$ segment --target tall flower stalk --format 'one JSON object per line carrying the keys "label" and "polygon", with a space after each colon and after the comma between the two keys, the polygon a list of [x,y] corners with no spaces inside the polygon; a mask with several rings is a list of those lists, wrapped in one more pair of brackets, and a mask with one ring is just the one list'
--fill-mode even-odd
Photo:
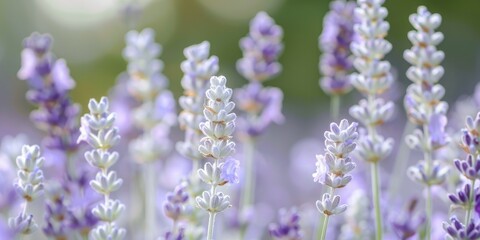
{"label": "tall flower stalk", "polygon": [[22,65],[17,75],[19,79],[27,81],[30,88],[26,96],[29,101],[39,107],[31,113],[31,118],[38,128],[44,131],[48,134],[43,141],[44,145],[50,149],[58,150],[66,154],[65,166],[68,174],[73,174],[73,163],[67,157],[78,149],[75,140],[78,136],[78,124],[79,106],[70,100],[69,93],[75,86],[75,81],[71,78],[69,70],[64,59],[56,59],[51,50],[53,40],[51,36],[47,34],[32,33],[30,36],[24,39],[24,48],[21,55]]}
{"label": "tall flower stalk", "polygon": [[131,31],[127,33],[125,39],[127,45],[123,52],[124,58],[128,61],[127,74],[127,89],[130,95],[136,99],[138,105],[133,111],[133,123],[141,132],[140,136],[131,141],[129,149],[130,153],[134,160],[141,164],[143,168],[145,200],[144,208],[145,216],[145,236],[146,240],[153,240],[157,234],[156,212],[156,193],[157,181],[155,170],[154,163],[163,158],[171,151],[172,144],[168,136],[171,127],[175,122],[176,118],[175,107],[175,101],[171,92],[167,89],[168,79],[162,74],[163,66],[163,62],[156,58],[161,54],[162,47],[154,41],[155,34],[152,29],[145,29],[141,32]]}
{"label": "tall flower stalk", "polygon": [[357,0],[358,5],[355,11],[356,16],[359,22],[355,24],[354,29],[358,39],[351,44],[351,50],[355,57],[353,64],[358,72],[351,75],[351,82],[354,87],[365,96],[358,104],[350,108],[350,115],[360,121],[364,125],[367,130],[366,134],[360,137],[358,149],[359,156],[371,165],[371,176],[373,203],[375,214],[376,238],[378,240],[382,239],[383,233],[383,227],[380,200],[380,187],[379,162],[387,157],[391,152],[393,143],[393,139],[385,139],[378,131],[377,127],[389,120],[393,114],[394,106],[393,102],[387,102],[379,96],[389,88],[393,82],[393,78],[390,70],[391,66],[389,62],[383,60],[384,56],[391,50],[392,46],[385,38],[389,29],[389,24],[384,20],[388,14],[387,9],[382,6],[385,0]]}
{"label": "tall flower stalk", "polygon": [[448,108],[447,103],[441,100],[445,93],[445,89],[437,83],[444,74],[444,69],[440,64],[444,58],[444,52],[437,50],[436,46],[443,40],[443,34],[435,31],[441,24],[441,16],[438,14],[432,14],[423,6],[419,6],[417,13],[411,15],[409,19],[415,30],[408,33],[408,38],[413,44],[412,48],[404,52],[404,59],[412,65],[407,71],[406,75],[413,83],[408,87],[404,102],[406,111],[410,121],[417,125],[421,129],[415,129],[413,134],[407,136],[406,140],[408,145],[412,148],[421,150],[424,154],[423,159],[415,166],[408,168],[409,176],[415,181],[422,183],[426,189],[426,236],[429,240],[431,236],[432,202],[431,186],[441,184],[445,180],[446,168],[442,168],[439,162],[434,159],[434,151],[448,144],[448,138],[445,132],[445,127],[447,123],[447,119],[445,115]]}
{"label": "tall flower stalk", "polygon": [[198,149],[202,135],[199,124],[204,121],[203,111],[205,100],[205,93],[208,88],[210,78],[217,73],[219,68],[218,63],[218,57],[214,56],[209,56],[210,46],[209,42],[205,41],[199,44],[190,46],[184,49],[184,54],[187,59],[182,62],[181,68],[184,73],[181,83],[184,90],[184,95],[180,97],[179,104],[183,109],[179,115],[178,119],[180,127],[185,131],[185,139],[176,144],[177,151],[185,157],[192,160],[192,177],[200,166],[200,163],[204,158]]}
{"label": "tall flower stalk", "polygon": [[350,45],[354,38],[354,31],[353,27],[355,22],[354,14],[354,10],[357,5],[353,2],[349,2],[341,0],[337,0],[331,2],[329,11],[324,18],[323,23],[323,30],[319,38],[319,47],[323,53],[320,59],[319,65],[320,73],[323,76],[320,80],[320,85],[324,92],[331,96],[331,109],[332,117],[335,121],[338,117],[340,108],[340,97],[345,94],[351,91],[352,88],[349,77],[350,72],[353,70],[353,66],[350,49]]}
{"label": "tall flower stalk", "polygon": [[475,183],[480,179],[480,161],[479,157],[480,151],[480,111],[474,120],[470,115],[466,119],[466,128],[462,129],[462,140],[460,145],[467,154],[466,159],[455,159],[454,164],[459,174],[464,176],[466,180],[462,187],[455,193],[448,196],[452,204],[452,208],[457,208],[465,210],[465,217],[462,223],[461,218],[454,216],[450,217],[450,222],[444,222],[443,227],[445,231],[451,238],[456,240],[465,239],[480,239],[480,224],[472,214],[474,211],[479,212],[480,196],[480,192],[479,187],[475,187]]}
{"label": "tall flower stalk", "polygon": [[240,46],[243,53],[243,57],[237,61],[237,71],[249,81],[249,84],[240,89],[236,90],[235,97],[239,108],[243,114],[238,120],[239,133],[243,142],[245,171],[245,183],[241,193],[240,211],[244,211],[254,203],[255,199],[255,165],[254,158],[256,137],[264,133],[266,129],[272,122],[279,124],[283,122],[284,117],[281,112],[282,106],[283,94],[280,89],[273,87],[263,87],[262,83],[267,80],[277,75],[281,72],[281,65],[277,61],[283,48],[282,39],[283,35],[283,31],[281,27],[275,24],[274,20],[265,12],[260,12],[250,21],[250,30],[248,35],[240,40]]}
{"label": "tall flower stalk", "polygon": [[24,201],[22,210],[18,216],[14,218],[9,218],[8,224],[15,234],[19,234],[26,235],[30,234],[38,229],[38,226],[35,221],[32,214],[28,214],[29,210],[28,209],[29,204],[44,193],[44,186],[43,182],[44,178],[42,168],[44,162],[44,158],[41,155],[39,146],[35,145],[30,146],[25,144],[22,148],[21,155],[17,157],[16,164],[18,169],[17,174],[18,177],[15,181],[14,186],[17,193]]}
{"label": "tall flower stalk", "polygon": [[350,123],[344,118],[339,124],[335,123],[331,123],[330,130],[325,132],[325,155],[317,155],[316,171],[313,175],[315,181],[329,187],[329,192],[323,194],[322,199],[316,202],[317,209],[325,216],[321,230],[317,239],[325,240],[328,226],[328,220],[331,215],[338,215],[346,210],[347,204],[339,205],[340,201],[340,196],[335,194],[336,190],[344,187],[352,180],[352,176],[348,174],[357,166],[348,155],[356,148],[356,142],[358,137],[357,128],[357,123]]}
{"label": "tall flower stalk", "polygon": [[227,79],[223,76],[213,76],[210,80],[210,87],[206,92],[207,101],[204,110],[204,115],[207,121],[200,123],[200,129],[205,136],[201,139],[201,144],[198,150],[205,158],[210,158],[214,162],[207,162],[202,169],[198,169],[198,175],[201,180],[210,185],[210,190],[203,192],[202,196],[196,197],[196,201],[199,207],[208,212],[209,216],[207,232],[207,240],[212,240],[214,231],[215,218],[217,214],[223,211],[230,206],[230,197],[222,192],[217,191],[217,188],[228,183],[238,183],[237,169],[239,165],[238,161],[231,158],[235,150],[235,143],[231,140],[235,127],[236,114],[232,112],[235,106],[230,100],[232,96],[232,89],[226,87]]}
{"label": "tall flower stalk", "polygon": [[102,223],[92,230],[90,237],[95,240],[120,240],[125,238],[126,230],[117,226],[116,222],[126,207],[118,200],[111,199],[111,194],[119,189],[123,183],[122,179],[117,177],[117,173],[110,169],[118,160],[119,156],[117,152],[109,150],[121,139],[115,126],[115,114],[109,111],[109,102],[106,97],[102,97],[99,102],[93,99],[90,100],[88,106],[90,113],[84,115],[81,119],[80,135],[77,142],[87,142],[93,149],[85,153],[85,158],[90,165],[98,169],[95,179],[90,181],[90,186],[98,193],[104,196],[104,202],[99,204],[91,211]]}

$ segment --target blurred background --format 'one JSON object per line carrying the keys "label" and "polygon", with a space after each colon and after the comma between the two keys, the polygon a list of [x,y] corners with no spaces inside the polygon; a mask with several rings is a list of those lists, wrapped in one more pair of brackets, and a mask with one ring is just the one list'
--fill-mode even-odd
{"label": "blurred background", "polygon": [[[27,84],[15,77],[20,65],[20,53],[22,49],[22,40],[32,32],[49,33],[55,38],[53,50],[57,57],[66,60],[77,86],[71,93],[74,102],[80,103],[85,111],[88,98],[105,96],[114,85],[119,74],[124,71],[126,64],[121,55],[125,33],[131,29],[140,30],[148,26],[156,31],[156,40],[164,46],[161,58],[165,64],[164,74],[169,78],[170,88],[177,99],[183,93],[179,82],[183,75],[179,66],[184,59],[183,48],[207,40],[211,42],[211,54],[219,56],[220,62],[220,73],[228,78],[230,87],[236,88],[248,83],[236,72],[235,63],[242,55],[237,41],[248,33],[249,21],[259,11],[267,11],[284,30],[284,51],[280,59],[283,66],[283,73],[265,84],[281,88],[284,93],[284,111],[287,120],[283,126],[273,126],[259,141],[259,158],[264,159],[261,169],[272,172],[267,179],[260,178],[260,188],[269,184],[276,193],[272,195],[268,192],[259,195],[260,201],[270,202],[267,195],[274,196],[273,207],[286,207],[305,202],[308,194],[313,199],[320,197],[320,190],[311,192],[317,185],[313,183],[311,175],[315,170],[315,153],[323,152],[323,133],[331,120],[329,114],[329,97],[323,93],[318,84],[320,76],[318,69],[319,56],[318,37],[322,30],[322,21],[330,3],[326,0],[138,0],[133,2],[122,0],[0,0],[0,136],[13,135],[23,132],[40,137],[41,133],[30,123],[28,116],[33,107],[25,99]],[[447,73],[440,82],[447,90],[445,100],[453,104],[460,96],[473,94],[475,86],[480,78],[480,1],[396,0],[387,0],[385,5],[389,11],[390,32],[387,38],[393,45],[393,50],[387,57],[397,71],[398,83],[390,96],[397,101],[397,118],[394,123],[386,125],[385,134],[399,142],[405,121],[402,103],[405,88],[409,83],[404,74],[409,65],[403,59],[403,50],[412,47],[406,36],[412,28],[407,17],[421,5],[426,5],[430,11],[440,13],[444,19],[439,31],[444,33],[445,39],[439,47],[447,54],[443,65]],[[348,117],[348,107],[360,100],[360,95],[353,91],[342,99],[342,115]],[[391,168],[395,153],[390,160],[382,163],[384,169]],[[295,197],[291,193],[292,189],[303,192]],[[182,138],[177,128],[176,139]],[[406,159],[412,163],[418,159]]]}

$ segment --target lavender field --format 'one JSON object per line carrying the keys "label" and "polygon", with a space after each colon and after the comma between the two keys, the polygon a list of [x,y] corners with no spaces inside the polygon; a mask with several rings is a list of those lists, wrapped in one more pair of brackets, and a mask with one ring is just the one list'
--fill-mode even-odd
{"label": "lavender field", "polygon": [[480,239],[480,83],[480,53],[479,2],[457,1],[331,0],[244,0],[124,0],[0,1],[0,153],[0,240],[87,240],[298,240],[443,239],[466,240]]}

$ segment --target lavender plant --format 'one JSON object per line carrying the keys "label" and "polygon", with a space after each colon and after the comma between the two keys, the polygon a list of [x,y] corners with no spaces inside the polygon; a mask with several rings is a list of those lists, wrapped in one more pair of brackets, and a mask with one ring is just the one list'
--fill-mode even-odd
{"label": "lavender plant", "polygon": [[325,149],[326,153],[323,155],[317,155],[316,171],[313,175],[314,181],[329,187],[330,189],[329,193],[324,193],[321,200],[316,201],[316,206],[320,213],[324,214],[324,219],[322,229],[318,238],[324,240],[326,235],[329,217],[332,215],[338,215],[346,210],[347,204],[339,205],[340,201],[340,196],[335,194],[335,190],[345,187],[352,179],[350,172],[357,166],[348,155],[357,147],[356,141],[358,137],[357,128],[357,122],[350,123],[344,118],[339,124],[335,123],[330,123],[330,131],[325,131]]}
{"label": "lavender plant", "polygon": [[355,32],[353,28],[355,21],[354,15],[355,3],[341,0],[337,0],[330,3],[330,10],[325,16],[323,22],[323,29],[319,39],[319,48],[323,51],[319,64],[320,74],[324,76],[320,80],[320,85],[324,92],[331,96],[331,110],[332,118],[337,120],[340,107],[340,96],[349,92],[352,88],[349,77],[350,72],[353,70],[353,64],[351,56],[350,45],[353,41]]}
{"label": "lavender plant", "polygon": [[85,153],[85,158],[90,165],[98,169],[95,179],[90,182],[90,186],[98,193],[103,195],[104,199],[103,203],[99,203],[91,212],[103,222],[93,230],[90,237],[95,240],[120,240],[125,238],[126,230],[117,226],[116,222],[126,207],[118,200],[113,200],[110,195],[119,189],[123,183],[122,179],[118,178],[116,172],[109,169],[118,161],[119,153],[110,150],[120,139],[117,128],[114,126],[115,122],[115,114],[109,111],[109,102],[106,97],[102,97],[99,102],[92,98],[89,102],[88,106],[90,113],[85,114],[81,119],[80,135],[77,142],[87,142],[93,149]]}
{"label": "lavender plant", "polygon": [[200,140],[199,152],[206,158],[210,158],[214,161],[205,163],[203,168],[198,170],[198,175],[201,180],[210,185],[210,190],[203,192],[202,196],[196,197],[196,201],[199,207],[208,212],[209,216],[207,232],[207,240],[212,240],[213,238],[215,219],[216,215],[224,210],[231,205],[229,196],[221,192],[217,192],[217,187],[222,186],[228,183],[238,183],[237,171],[239,166],[239,162],[230,157],[235,151],[235,143],[230,139],[235,129],[235,123],[236,115],[232,112],[235,106],[230,100],[232,96],[232,90],[226,87],[227,79],[223,76],[213,76],[210,80],[210,87],[206,92],[207,102],[204,109],[204,115],[207,121],[200,123],[200,128],[205,136]]}
{"label": "lavender plant", "polygon": [[172,239],[181,240],[185,238],[184,234],[185,228],[179,225],[180,218],[186,213],[189,196],[188,192],[186,191],[186,187],[187,187],[185,183],[181,183],[181,184],[175,187],[174,191],[167,194],[166,199],[163,205],[164,212],[166,216],[172,220],[173,224],[172,230],[167,232],[165,235],[165,239]]}
{"label": "lavender plant", "polygon": [[181,68],[184,73],[181,83],[184,90],[184,95],[179,98],[179,104],[183,109],[178,118],[180,127],[185,131],[185,140],[177,143],[176,146],[177,151],[187,158],[193,161],[192,173],[195,173],[199,167],[199,162],[204,158],[198,149],[202,135],[199,124],[204,121],[203,110],[205,99],[205,93],[208,88],[208,82],[211,77],[217,73],[219,68],[218,63],[218,57],[214,56],[209,57],[210,43],[206,41],[199,44],[190,46],[184,49],[184,54],[187,59],[181,63]]}
{"label": "lavender plant", "polygon": [[14,185],[17,193],[24,201],[22,210],[17,217],[9,218],[8,223],[9,227],[13,230],[15,234],[21,234],[26,235],[30,234],[38,229],[38,226],[34,219],[32,214],[28,214],[29,210],[28,209],[29,204],[43,194],[44,185],[43,182],[44,178],[42,169],[41,169],[44,163],[44,159],[41,155],[40,148],[38,145],[23,145],[21,155],[17,157],[16,162],[18,170],[17,175],[18,177],[15,181]]}
{"label": "lavender plant", "polygon": [[412,148],[421,150],[424,154],[424,159],[420,161],[417,165],[409,168],[408,173],[411,179],[425,185],[427,194],[426,199],[426,238],[430,240],[432,209],[431,186],[441,184],[445,179],[447,169],[442,167],[439,162],[434,160],[434,151],[444,146],[448,143],[448,138],[445,132],[445,127],[447,123],[447,119],[445,115],[448,108],[447,102],[440,101],[445,93],[445,89],[438,83],[439,79],[443,76],[444,70],[440,64],[444,57],[444,52],[437,50],[436,46],[443,40],[443,34],[434,30],[440,26],[441,18],[440,14],[432,14],[423,6],[419,6],[417,13],[410,15],[410,21],[416,31],[410,31],[407,36],[413,44],[412,49],[404,51],[404,59],[412,65],[407,72],[407,76],[413,83],[408,87],[405,99],[405,108],[410,121],[418,125],[422,130],[417,129],[410,135],[406,139],[408,145]]}
{"label": "lavender plant", "polygon": [[462,139],[460,144],[462,148],[467,154],[466,159],[455,159],[454,164],[459,174],[466,178],[462,188],[457,193],[451,194],[448,196],[452,204],[452,208],[457,209],[463,209],[465,212],[465,218],[463,222],[455,215],[450,218],[450,222],[444,222],[443,227],[445,231],[451,239],[480,239],[480,224],[474,220],[476,219],[472,214],[476,209],[480,200],[480,195],[479,188],[474,186],[476,182],[480,177],[480,163],[479,159],[480,141],[480,111],[474,120],[471,116],[467,116],[466,121],[466,128],[462,129]]}
{"label": "lavender plant", "polygon": [[128,62],[127,70],[128,74],[127,90],[137,101],[139,106],[133,110],[133,122],[136,127],[141,130],[141,135],[130,143],[129,151],[132,157],[139,163],[143,165],[145,192],[145,198],[144,211],[146,215],[145,230],[145,236],[147,240],[152,240],[156,235],[156,211],[151,209],[156,209],[156,192],[157,182],[155,176],[155,169],[154,164],[157,160],[164,159],[171,149],[172,142],[168,137],[171,125],[174,125],[176,116],[175,111],[175,101],[171,92],[167,90],[168,80],[161,72],[163,68],[163,62],[157,58],[161,52],[161,46],[154,42],[155,32],[151,29],[145,29],[141,32],[131,31],[126,34],[125,40],[127,45],[123,52],[123,56]]}
{"label": "lavender plant", "polygon": [[300,216],[295,208],[289,210],[283,209],[279,210],[278,215],[278,223],[273,223],[269,225],[269,233],[272,238],[278,240],[299,240],[303,239],[303,233],[301,232],[300,221]]}
{"label": "lavender plant", "polygon": [[260,12],[250,21],[250,30],[248,35],[240,40],[240,47],[243,53],[243,57],[237,61],[237,71],[249,81],[249,84],[240,89],[236,90],[235,97],[242,115],[238,120],[239,133],[243,142],[245,170],[245,184],[241,194],[242,198],[240,204],[241,211],[244,211],[254,203],[255,185],[255,167],[254,162],[255,142],[255,138],[265,132],[266,128],[273,123],[279,124],[283,122],[284,117],[281,112],[282,106],[283,94],[280,89],[273,87],[263,87],[262,83],[267,80],[273,77],[281,72],[281,65],[277,61],[283,48],[282,39],[283,35],[283,31],[281,27],[275,24],[274,20],[265,12]]}
{"label": "lavender plant", "polygon": [[[24,39],[24,48],[21,55],[22,65],[17,75],[19,79],[27,81],[30,88],[26,96],[29,101],[39,107],[31,113],[31,118],[38,128],[48,133],[43,142],[47,148],[65,152],[67,157],[77,150],[77,145],[74,139],[78,137],[78,122],[79,106],[71,101],[69,95],[69,91],[75,87],[75,82],[71,77],[65,59],[56,59],[54,55],[51,51],[53,41],[51,36],[47,34],[32,33],[30,36]],[[73,164],[71,159],[66,159],[66,167]]]}
{"label": "lavender plant", "polygon": [[389,29],[389,24],[384,20],[388,14],[387,9],[382,6],[385,0],[357,0],[358,5],[355,11],[356,17],[360,21],[353,26],[358,39],[351,44],[351,50],[355,57],[353,64],[358,72],[351,75],[351,84],[367,98],[360,100],[359,104],[355,105],[350,108],[350,115],[358,120],[364,125],[367,130],[367,134],[360,136],[358,144],[358,156],[371,165],[371,170],[373,201],[375,213],[376,239],[382,239],[383,228],[380,201],[380,191],[379,162],[387,157],[390,153],[393,147],[393,139],[386,139],[379,133],[377,128],[391,118],[393,114],[394,106],[392,102],[386,102],[379,95],[387,90],[391,86],[393,79],[390,69],[390,62],[382,60],[392,47],[390,43],[384,39]]}

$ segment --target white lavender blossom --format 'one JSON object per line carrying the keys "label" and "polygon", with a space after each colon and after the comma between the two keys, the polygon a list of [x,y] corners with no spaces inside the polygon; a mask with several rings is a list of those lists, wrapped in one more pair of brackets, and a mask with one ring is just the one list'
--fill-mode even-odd
{"label": "white lavender blossom", "polygon": [[[231,140],[235,127],[236,114],[232,112],[235,106],[230,100],[232,96],[232,89],[226,87],[227,79],[223,76],[213,76],[210,80],[210,87],[206,92],[207,102],[205,106],[204,113],[206,121],[201,123],[200,128],[205,137],[201,139],[200,145],[198,150],[204,157],[213,159],[213,163],[207,162],[203,168],[198,170],[198,175],[201,180],[210,185],[210,191],[204,191],[202,195],[195,198],[199,207],[203,209],[209,213],[209,220],[207,234],[207,240],[211,240],[213,236],[213,230],[216,214],[230,207],[230,198],[229,196],[217,191],[217,187],[224,185],[230,181],[227,179],[237,179],[236,174],[238,163],[232,164],[227,164],[227,158],[231,156],[235,150],[235,143]],[[231,159],[228,161],[237,161]]]}
{"label": "white lavender blossom", "polygon": [[88,106],[90,113],[84,115],[81,119],[80,137],[78,138],[78,142],[87,142],[93,149],[85,153],[85,157],[88,163],[99,170],[96,175],[95,179],[90,181],[90,185],[95,191],[104,196],[104,202],[97,205],[91,212],[104,223],[92,230],[90,237],[95,240],[117,240],[124,239],[126,233],[125,229],[118,227],[115,222],[120,216],[126,207],[118,200],[114,200],[110,198],[110,194],[118,190],[123,183],[122,179],[118,178],[115,171],[109,169],[118,161],[118,153],[109,151],[120,139],[117,128],[114,126],[115,122],[115,114],[109,112],[109,103],[107,97],[102,97],[99,102],[93,99],[90,100]]}
{"label": "white lavender blossom", "polygon": [[415,30],[408,33],[408,38],[413,44],[412,48],[404,52],[404,59],[412,65],[407,71],[406,75],[413,83],[408,87],[404,102],[405,108],[410,121],[418,125],[421,129],[415,129],[412,135],[407,136],[406,141],[409,146],[414,149],[419,149],[424,153],[424,157],[417,165],[413,166],[408,169],[408,174],[411,179],[424,184],[427,189],[426,206],[426,239],[430,239],[431,231],[432,203],[430,186],[442,184],[445,180],[448,169],[440,164],[438,161],[433,159],[433,155],[434,151],[448,144],[449,139],[445,131],[447,120],[445,115],[449,105],[445,102],[441,101],[445,93],[445,89],[437,83],[444,74],[444,68],[440,65],[444,58],[444,52],[437,50],[437,46],[443,39],[443,33],[434,31],[441,25],[441,16],[438,14],[433,14],[428,11],[426,7],[420,6],[415,14],[411,14],[409,20]]}
{"label": "white lavender blossom", "polygon": [[184,54],[187,59],[181,63],[181,68],[184,73],[181,83],[184,90],[184,96],[179,97],[179,104],[183,109],[178,118],[180,126],[185,132],[185,140],[177,143],[176,146],[177,151],[185,157],[195,161],[203,159],[202,155],[198,150],[202,133],[199,127],[200,123],[204,121],[203,110],[205,99],[205,93],[208,88],[209,79],[218,72],[218,57],[209,55],[210,46],[209,42],[205,41],[202,43],[185,48]]}
{"label": "white lavender blossom", "polygon": [[358,151],[361,157],[366,161],[371,163],[372,175],[372,188],[375,213],[376,233],[376,239],[382,239],[382,219],[380,203],[380,194],[378,162],[388,157],[393,147],[393,139],[385,139],[377,132],[377,127],[382,125],[392,117],[394,109],[394,103],[384,101],[379,95],[388,90],[394,81],[393,75],[391,73],[391,66],[389,62],[384,60],[385,55],[391,51],[392,45],[385,38],[390,27],[389,23],[384,20],[388,14],[387,9],[382,6],[385,0],[357,0],[358,5],[355,11],[356,16],[359,22],[354,25],[354,30],[357,35],[357,39],[353,41],[350,47],[352,52],[355,57],[353,64],[358,72],[351,75],[351,83],[358,91],[365,95],[366,100],[361,100],[359,104],[350,108],[350,115],[363,123],[368,133],[360,137]]}
{"label": "white lavender blossom", "polygon": [[[152,29],[145,29],[141,32],[131,31],[126,34],[125,40],[127,45],[123,51],[124,58],[128,61],[127,72],[128,78],[127,85],[127,89],[130,95],[138,100],[139,106],[133,110],[133,121],[136,127],[142,131],[142,135],[130,143],[130,153],[135,160],[140,163],[146,163],[155,161],[166,155],[170,151],[172,144],[168,138],[169,129],[175,122],[175,101],[171,92],[166,89],[168,85],[168,80],[162,73],[164,63],[158,59],[162,49],[161,46],[154,41],[155,33]],[[161,147],[156,143],[162,142]]]}
{"label": "white lavender blossom", "polygon": [[325,132],[325,155],[317,155],[316,171],[313,175],[314,181],[330,187],[330,193],[324,193],[321,200],[316,201],[316,205],[318,210],[325,215],[325,219],[321,234],[321,239],[325,239],[326,230],[328,222],[328,217],[331,215],[337,215],[345,211],[348,206],[344,204],[340,205],[340,196],[334,194],[336,189],[345,187],[353,178],[348,174],[357,166],[348,155],[356,148],[356,142],[358,137],[357,128],[357,122],[350,123],[345,118],[339,124],[335,123],[331,123],[330,130]]}
{"label": "white lavender blossom", "polygon": [[16,164],[18,169],[17,174],[18,177],[15,181],[14,186],[17,193],[25,201],[22,212],[17,217],[8,219],[9,227],[17,234],[29,234],[35,231],[38,227],[33,218],[34,215],[28,214],[28,204],[44,193],[44,187],[43,182],[44,178],[42,169],[41,169],[44,163],[44,159],[41,155],[39,146],[35,145],[24,145],[21,151],[21,155],[16,158]]}

